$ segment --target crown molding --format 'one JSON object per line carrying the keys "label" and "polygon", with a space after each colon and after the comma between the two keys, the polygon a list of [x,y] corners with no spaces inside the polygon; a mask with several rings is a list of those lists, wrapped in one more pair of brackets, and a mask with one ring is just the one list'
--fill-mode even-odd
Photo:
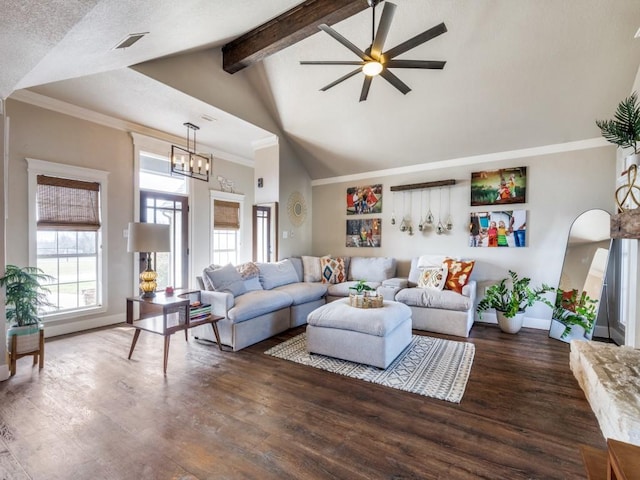
{"label": "crown molding", "polygon": [[[126,132],[135,133],[159,140],[175,144],[183,145],[185,139],[165,132],[103,114],[56,99],[24,89],[13,92],[9,98],[18,101],[101,125]],[[253,168],[256,161],[221,150],[204,143],[199,143],[199,147],[203,147],[216,158]]]}
{"label": "crown molding", "polygon": [[367,172],[365,173],[348,175],[312,180],[311,186],[318,186],[346,182],[350,182],[386,176],[399,175],[457,167],[537,156],[611,146],[604,138],[599,137],[590,139],[523,149],[471,156],[394,168]]}
{"label": "crown molding", "polygon": [[254,151],[264,148],[275,146],[279,145],[279,139],[277,135],[270,135],[269,137],[251,142]]}

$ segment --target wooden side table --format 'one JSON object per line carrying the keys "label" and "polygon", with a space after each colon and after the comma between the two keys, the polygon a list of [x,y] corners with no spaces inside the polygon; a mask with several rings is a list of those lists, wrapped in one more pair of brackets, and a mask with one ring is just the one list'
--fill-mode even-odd
{"label": "wooden side table", "polygon": [[603,450],[585,446],[581,447],[584,462],[588,480],[640,480],[640,447],[612,439],[608,439],[607,444],[608,450]]}
{"label": "wooden side table", "polygon": [[[168,296],[161,293],[151,298],[140,297],[127,297],[126,322],[136,328],[128,357],[131,358],[141,331],[145,331],[164,336],[164,355],[163,370],[165,374],[167,370],[170,336],[177,331],[185,330],[185,340],[188,341],[188,329],[198,326],[207,324],[211,325],[219,347],[222,351],[217,324],[223,317],[210,314],[205,317],[191,320],[190,313],[191,296],[199,295],[199,291],[176,290],[173,296]],[[144,314],[138,319],[133,318],[134,303],[144,304],[148,312]]]}

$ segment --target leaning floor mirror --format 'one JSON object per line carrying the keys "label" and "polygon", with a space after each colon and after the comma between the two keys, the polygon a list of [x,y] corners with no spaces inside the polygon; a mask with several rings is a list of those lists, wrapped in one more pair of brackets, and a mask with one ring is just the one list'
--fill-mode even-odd
{"label": "leaning floor mirror", "polygon": [[549,336],[568,343],[573,339],[584,339],[591,340],[601,305],[601,299],[607,299],[603,294],[611,245],[610,232],[610,214],[604,210],[594,209],[585,212],[575,219],[570,230],[560,279],[553,311]]}

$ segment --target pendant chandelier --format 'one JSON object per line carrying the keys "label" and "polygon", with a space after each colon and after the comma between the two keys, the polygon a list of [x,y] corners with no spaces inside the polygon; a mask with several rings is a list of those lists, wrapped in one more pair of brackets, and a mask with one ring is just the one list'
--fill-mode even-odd
{"label": "pendant chandelier", "polygon": [[[211,156],[197,153],[196,146],[196,132],[200,128],[192,123],[187,122],[183,124],[187,129],[187,136],[186,149],[176,145],[172,145],[171,150],[171,173],[182,175],[208,182],[211,168]],[[193,144],[191,144],[190,133],[193,130]]]}

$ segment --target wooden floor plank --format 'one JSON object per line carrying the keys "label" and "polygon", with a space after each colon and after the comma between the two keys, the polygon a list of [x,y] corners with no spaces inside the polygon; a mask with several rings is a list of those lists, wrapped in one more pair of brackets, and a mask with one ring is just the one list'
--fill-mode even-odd
{"label": "wooden floor plank", "polygon": [[47,340],[46,367],[40,371],[25,360],[19,360],[17,375],[0,385],[0,434],[9,454],[32,479],[169,479],[192,480],[219,478],[240,479],[585,479],[579,445],[606,448],[593,412],[569,369],[569,345],[548,338],[545,332],[525,328],[517,335],[502,334],[495,326],[475,325],[469,340],[477,349],[466,392],[459,405],[344,377],[265,355],[267,349],[305,330],[300,327],[238,352],[221,352],[215,345],[173,338],[166,377],[162,371],[163,337],[142,333],[132,360],[126,360],[133,332],[129,326],[119,326]]}

